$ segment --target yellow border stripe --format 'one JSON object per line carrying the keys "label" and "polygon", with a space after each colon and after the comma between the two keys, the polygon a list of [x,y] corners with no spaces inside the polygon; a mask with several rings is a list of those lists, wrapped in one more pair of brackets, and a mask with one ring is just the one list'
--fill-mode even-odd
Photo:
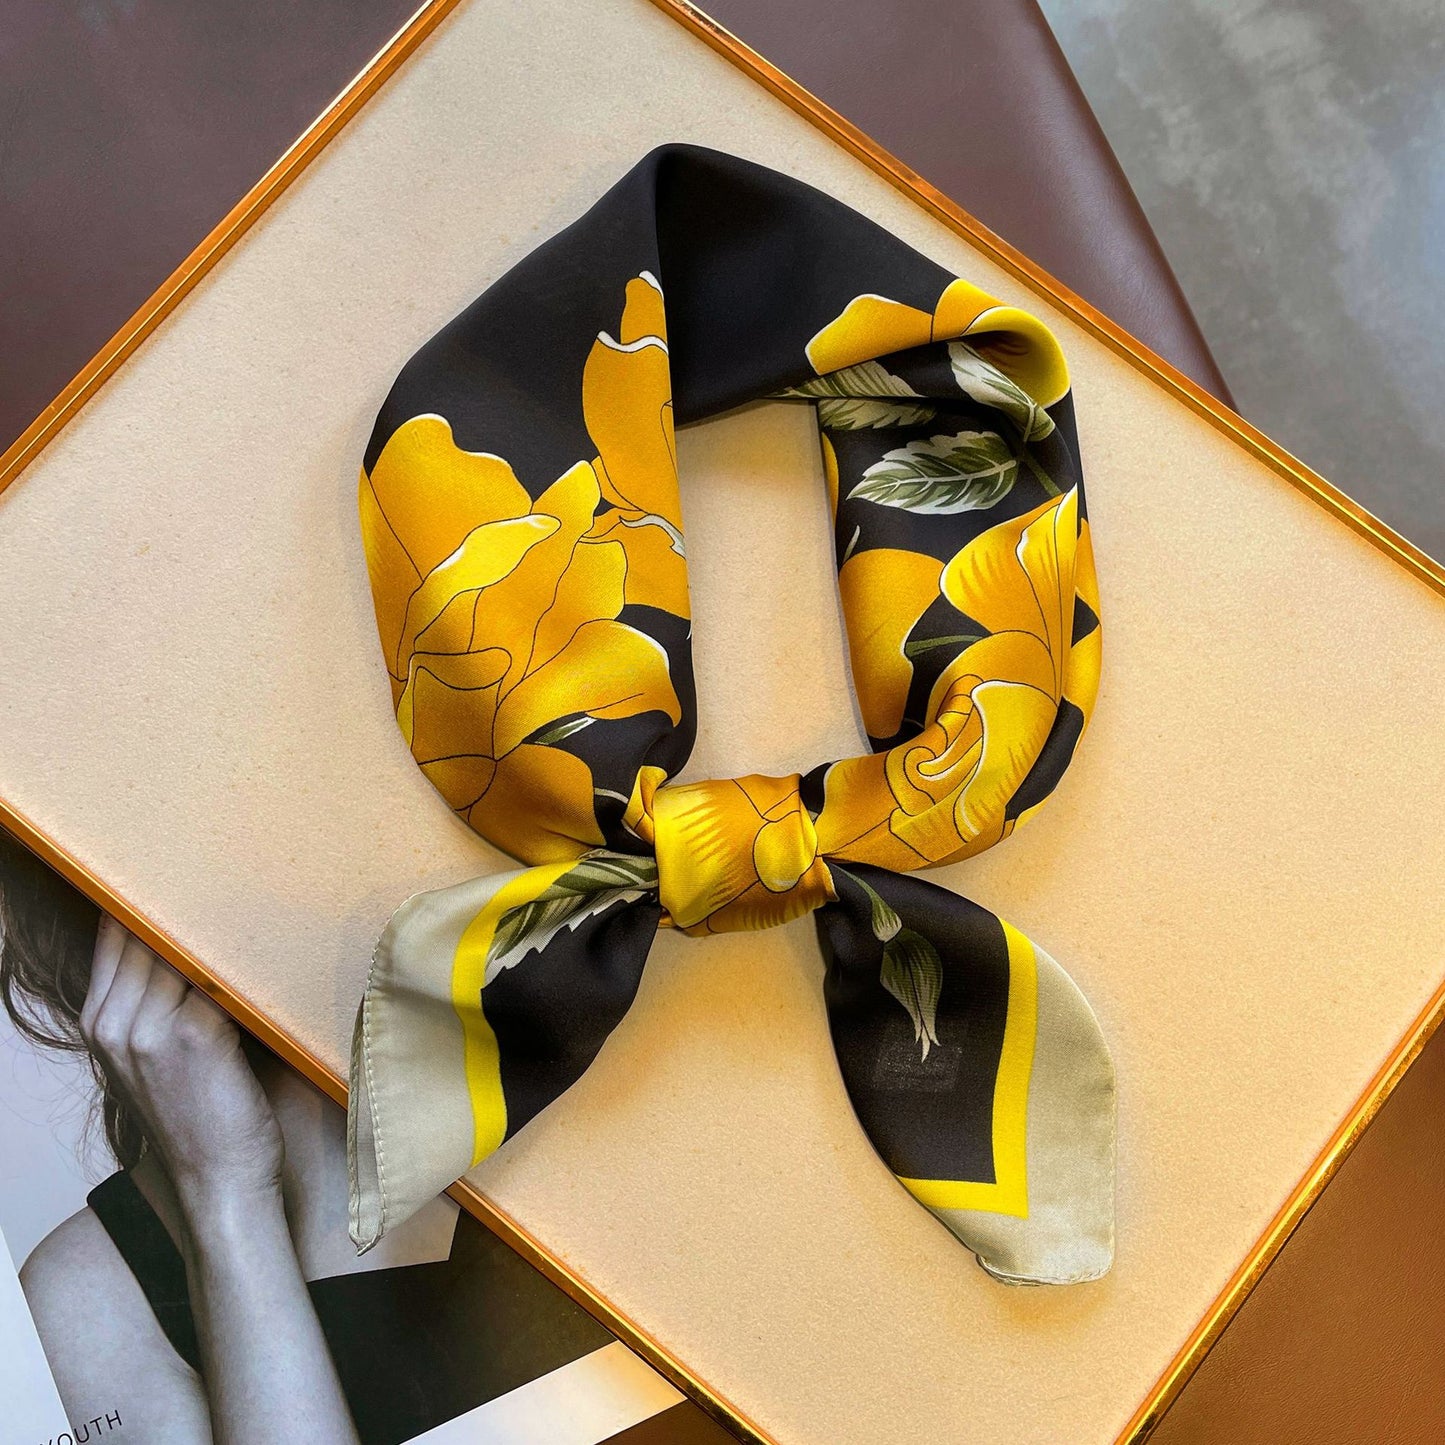
{"label": "yellow border stripe", "polygon": [[500,1075],[500,1053],[496,1037],[483,1012],[482,997],[488,952],[499,920],[511,909],[533,900],[559,877],[575,866],[575,859],[521,871],[501,886],[462,931],[455,949],[451,981],[453,1006],[463,1028],[465,1077],[474,1119],[473,1167],[500,1146],[506,1135],[507,1113]]}
{"label": "yellow border stripe", "polygon": [[1028,1218],[1027,1161],[1027,1120],[1028,1098],[1037,1031],[1037,965],[1033,945],[1023,934],[1002,920],[1009,958],[1009,995],[1005,1029],[995,1086],[992,1137],[996,1182],[900,1179],[901,1183],[923,1204],[931,1209],[986,1211]]}

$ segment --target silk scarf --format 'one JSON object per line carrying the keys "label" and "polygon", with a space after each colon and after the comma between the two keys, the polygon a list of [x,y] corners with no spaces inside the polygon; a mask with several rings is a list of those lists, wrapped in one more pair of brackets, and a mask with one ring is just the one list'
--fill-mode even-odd
{"label": "silk scarf", "polygon": [[[1060,966],[1013,925],[911,872],[967,858],[1006,839],[1057,787],[1095,701],[1100,659],[1099,607],[1065,359],[1043,323],[953,276],[832,198],[762,167],[700,148],[668,145],[645,158],[577,221],[505,273],[407,363],[381,410],[361,470],[360,523],[399,730],[424,774],[471,828],[528,866],[411,898],[384,930],[358,1017],[351,1072],[352,1235],[363,1248],[509,1139],[580,1077],[629,1008],[659,925],[699,937],[813,916],[826,965],[822,991],[841,1076],[862,1128],[897,1181],[1004,1281],[1064,1283],[1098,1277],[1112,1260],[1113,1072],[1094,1014]],[[679,782],[695,731],[687,566],[673,428],[763,397],[816,407],[853,680],[870,751],[838,761],[799,760],[800,774]]]}

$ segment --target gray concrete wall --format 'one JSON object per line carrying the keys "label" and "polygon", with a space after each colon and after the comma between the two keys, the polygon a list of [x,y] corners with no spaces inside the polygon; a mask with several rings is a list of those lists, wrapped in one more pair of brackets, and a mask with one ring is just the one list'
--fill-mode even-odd
{"label": "gray concrete wall", "polygon": [[1438,0],[1042,0],[1044,9],[1173,264],[1243,414],[1434,555],[1445,558],[1445,42],[1445,10]]}

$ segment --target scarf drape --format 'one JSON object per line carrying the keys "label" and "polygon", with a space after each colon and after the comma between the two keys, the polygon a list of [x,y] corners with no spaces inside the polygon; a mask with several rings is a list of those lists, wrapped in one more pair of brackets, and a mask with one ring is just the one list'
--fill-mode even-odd
{"label": "scarf drape", "polygon": [[[1112,1260],[1113,1072],[1096,1020],[1069,977],[1040,947],[986,909],[908,873],[972,856],[1009,836],[1056,788],[1094,704],[1100,657],[1099,607],[1065,360],[1045,325],[947,273],[847,207],[789,178],[717,152],[671,145],[650,154],[576,222],[508,271],[407,363],[383,406],[362,466],[360,515],[383,652],[401,732],[427,778],[477,832],[530,867],[413,897],[393,917],[378,946],[355,1034],[351,1079],[352,1231],[363,1249],[522,1128],[580,1077],[629,1008],[659,925],[700,936],[814,916],[826,967],[823,990],[838,1066],[859,1121],[893,1175],[1002,1280],[1062,1283],[1098,1277]],[[679,782],[696,730],[684,526],[678,492],[673,426],[773,396],[816,406],[853,678],[871,752],[786,776]]]}

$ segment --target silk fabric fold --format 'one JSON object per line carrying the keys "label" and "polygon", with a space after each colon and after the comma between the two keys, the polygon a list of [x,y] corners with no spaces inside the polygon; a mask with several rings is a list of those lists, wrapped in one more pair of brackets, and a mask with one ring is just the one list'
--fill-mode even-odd
{"label": "silk fabric fold", "polygon": [[[412,898],[396,912],[379,943],[355,1030],[351,1078],[352,1232],[363,1248],[505,1142],[578,1080],[629,1009],[658,926],[699,936],[814,917],[826,966],[822,986],[842,1080],[863,1129],[897,1181],[1003,1281],[1069,1283],[1102,1275],[1113,1253],[1113,1070],[1095,1016],[1062,968],[1010,923],[911,872],[967,858],[1004,840],[1041,806],[1063,777],[1095,703],[1100,661],[1099,607],[1065,359],[1044,324],[950,275],[856,213],[794,180],[730,156],[674,145],[650,154],[579,219],[504,275],[408,362],[383,406],[362,466],[360,516],[383,653],[401,733],[424,774],[475,831],[529,866]],[[816,407],[853,678],[870,751],[842,760],[801,759],[793,775],[679,782],[695,733],[685,529],[678,496],[674,427],[762,397]]]}

